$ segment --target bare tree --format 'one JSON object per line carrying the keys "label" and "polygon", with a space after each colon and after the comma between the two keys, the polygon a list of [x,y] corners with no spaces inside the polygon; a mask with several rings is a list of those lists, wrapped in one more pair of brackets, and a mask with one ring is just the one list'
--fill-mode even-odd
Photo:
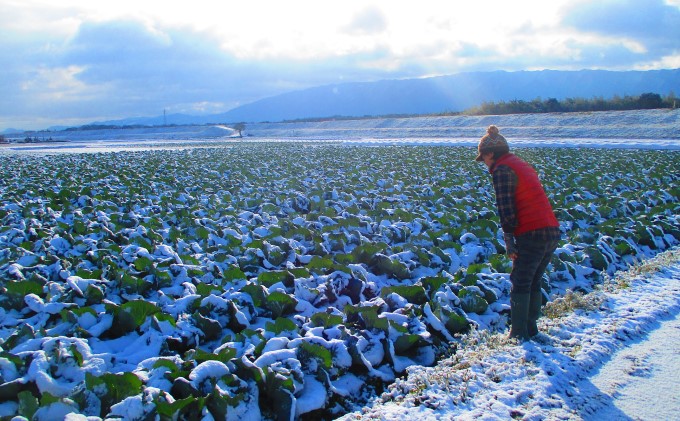
{"label": "bare tree", "polygon": [[245,129],[245,123],[241,122],[237,123],[233,126],[234,131],[235,130],[238,131],[239,135],[239,137],[242,137],[242,133]]}

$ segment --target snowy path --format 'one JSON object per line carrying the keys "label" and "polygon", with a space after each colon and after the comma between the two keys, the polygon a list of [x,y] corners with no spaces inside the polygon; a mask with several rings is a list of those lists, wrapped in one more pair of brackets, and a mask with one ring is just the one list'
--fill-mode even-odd
{"label": "snowy path", "polygon": [[504,334],[490,335],[478,334],[481,338],[468,344],[454,356],[431,368],[412,367],[407,378],[398,380],[382,398],[383,402],[344,417],[348,420],[398,420],[402,419],[437,420],[505,420],[510,419],[543,420],[663,420],[680,419],[680,375],[680,266],[677,249],[672,262],[658,272],[632,277],[629,288],[595,294],[592,308],[578,309],[562,317],[542,320],[542,334],[539,340],[518,344],[508,341]]}
{"label": "snowy path", "polygon": [[593,420],[637,419],[662,420],[678,419],[680,415],[680,377],[678,373],[680,366],[680,315],[676,314],[673,319],[663,322],[659,328],[637,343],[619,352],[590,380],[595,387],[613,399],[589,418]]}

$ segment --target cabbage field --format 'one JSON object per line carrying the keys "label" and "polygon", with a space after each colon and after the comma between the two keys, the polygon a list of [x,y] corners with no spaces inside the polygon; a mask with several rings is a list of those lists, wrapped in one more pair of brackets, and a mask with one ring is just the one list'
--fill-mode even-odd
{"label": "cabbage field", "polygon": [[[508,322],[511,261],[505,255],[490,175],[483,165],[473,161],[477,149],[459,146],[357,145],[326,142],[292,143],[208,143],[181,149],[125,151],[118,153],[6,155],[0,165],[0,416],[22,415],[29,419],[56,419],[72,412],[97,419],[329,419],[346,413],[378,393],[412,365],[432,365],[456,346],[458,335],[472,328],[504,330]],[[546,300],[571,291],[590,291],[611,273],[680,243],[680,152],[630,149],[517,148],[516,153],[536,166],[560,222],[563,238],[543,281]]]}

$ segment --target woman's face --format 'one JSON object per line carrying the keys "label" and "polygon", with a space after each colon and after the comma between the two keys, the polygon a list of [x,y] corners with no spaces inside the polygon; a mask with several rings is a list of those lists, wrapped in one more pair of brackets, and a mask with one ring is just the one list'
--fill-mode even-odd
{"label": "woman's face", "polygon": [[490,152],[482,154],[483,161],[488,168],[492,168],[491,167],[495,161],[493,158],[493,152]]}

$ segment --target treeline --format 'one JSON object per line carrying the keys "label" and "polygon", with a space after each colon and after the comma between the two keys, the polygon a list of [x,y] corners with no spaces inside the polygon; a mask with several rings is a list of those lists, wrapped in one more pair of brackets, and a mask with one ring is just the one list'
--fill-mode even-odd
{"label": "treeline", "polygon": [[32,137],[28,136],[24,139],[24,143],[33,143],[48,142],[52,142],[53,140],[51,137],[47,139],[43,138],[41,139],[37,137],[30,138]]}
{"label": "treeline", "polygon": [[471,115],[488,115],[534,113],[569,112],[607,111],[668,108],[676,108],[679,102],[673,94],[663,97],[656,93],[644,93],[639,96],[615,96],[610,99],[599,97],[590,99],[578,98],[568,98],[561,100],[551,98],[544,100],[538,98],[531,101],[517,100],[494,102],[485,102],[476,107],[467,110],[462,114]]}

